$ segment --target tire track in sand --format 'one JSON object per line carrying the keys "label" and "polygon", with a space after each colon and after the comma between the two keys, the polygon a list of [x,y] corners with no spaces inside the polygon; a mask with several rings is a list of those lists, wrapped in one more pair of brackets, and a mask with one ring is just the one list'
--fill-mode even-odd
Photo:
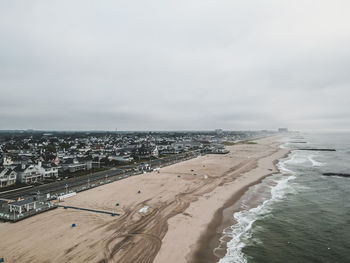
{"label": "tire track in sand", "polygon": [[105,262],[132,263],[136,262],[149,263],[153,262],[161,246],[164,237],[168,229],[168,219],[178,214],[182,213],[189,207],[190,203],[196,201],[201,196],[212,191],[217,187],[235,180],[241,174],[253,169],[257,166],[257,158],[252,158],[241,162],[224,173],[219,177],[210,177],[202,181],[187,192],[180,193],[176,195],[173,201],[166,203],[161,203],[149,213],[140,217],[138,212],[140,208],[144,206],[145,202],[140,203],[132,211],[128,211],[118,220],[113,222],[108,226],[108,230],[113,230],[112,234],[107,238],[104,244],[105,249],[104,254],[104,259],[100,260],[100,263]]}

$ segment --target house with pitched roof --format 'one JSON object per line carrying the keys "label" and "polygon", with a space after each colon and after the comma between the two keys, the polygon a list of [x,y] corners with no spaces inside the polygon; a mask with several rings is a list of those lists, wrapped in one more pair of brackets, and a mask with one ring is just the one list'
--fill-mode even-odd
{"label": "house with pitched roof", "polygon": [[16,183],[16,180],[17,174],[13,169],[4,167],[0,167],[0,188],[5,187],[12,185]]}

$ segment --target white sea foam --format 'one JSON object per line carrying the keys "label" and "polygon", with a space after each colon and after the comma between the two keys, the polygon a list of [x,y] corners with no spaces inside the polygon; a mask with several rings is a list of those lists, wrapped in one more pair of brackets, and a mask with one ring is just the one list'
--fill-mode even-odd
{"label": "white sea foam", "polygon": [[280,161],[277,166],[280,172],[281,173],[287,175],[295,175],[295,172],[287,168],[287,165],[290,164],[297,163],[301,161],[297,159],[299,158],[298,157],[296,153],[292,153],[294,154],[291,154],[286,158]]}
{"label": "white sea foam", "polygon": [[279,171],[283,174],[295,174],[293,171],[285,167],[287,166],[283,163],[279,163],[278,165]]}
{"label": "white sea foam", "polygon": [[[281,168],[289,171],[285,174],[292,174],[288,176],[284,175],[278,175],[276,179],[274,179],[275,185],[271,187],[271,197],[267,200],[266,200],[261,204],[254,208],[237,212],[233,215],[237,223],[234,225],[225,229],[223,232],[224,236],[221,240],[225,237],[232,238],[227,244],[227,251],[225,256],[221,259],[220,259],[219,263],[243,263],[247,262],[245,255],[242,251],[247,242],[251,238],[252,232],[252,226],[255,221],[266,216],[269,216],[272,204],[284,198],[285,194],[293,191],[292,185],[288,182],[296,178],[294,174],[289,170],[285,168]],[[280,166],[284,167],[284,162],[280,162]]]}
{"label": "white sea foam", "polygon": [[307,158],[306,158],[308,155],[309,154],[305,155],[304,153],[300,152],[295,152],[290,156],[291,157],[283,162],[285,164],[301,164],[307,162]]}
{"label": "white sea foam", "polygon": [[289,143],[285,143],[283,144],[282,144],[278,147],[282,149],[289,148]]}
{"label": "white sea foam", "polygon": [[[290,138],[286,138],[286,139],[279,141],[282,143],[279,147],[284,149],[285,148],[295,148],[296,144],[297,146],[298,141],[294,139]],[[307,145],[311,143],[307,141],[302,143],[304,143],[304,145]]]}
{"label": "white sea foam", "polygon": [[312,156],[309,156],[308,160],[309,158],[309,160],[312,164],[312,166],[323,166],[324,164],[324,163],[316,161],[315,159],[312,159],[316,157],[315,155],[310,155]]}
{"label": "white sea foam", "polygon": [[289,147],[290,145],[290,143],[287,141],[285,142],[278,147],[283,149],[287,148],[291,148]]}
{"label": "white sea foam", "polygon": [[295,165],[306,164],[311,163],[313,167],[317,166],[321,166],[324,165],[323,163],[316,160],[314,159],[317,158],[317,155],[306,152],[296,151],[290,157],[290,158],[279,164],[280,169],[289,173],[292,172],[288,169],[287,169],[285,165]]}

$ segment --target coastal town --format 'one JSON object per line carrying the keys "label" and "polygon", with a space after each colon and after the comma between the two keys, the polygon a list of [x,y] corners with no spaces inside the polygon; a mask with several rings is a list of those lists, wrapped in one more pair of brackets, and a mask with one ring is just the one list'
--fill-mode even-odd
{"label": "coastal town", "polygon": [[259,135],[263,135],[267,132],[224,132],[220,129],[213,132],[202,133],[190,132],[177,132],[113,133],[61,133],[57,132],[51,133],[32,132],[28,131],[15,134],[8,133],[0,134],[0,188],[18,184],[38,184],[66,178],[108,168],[149,160],[191,151],[198,150],[202,153],[225,153],[223,142],[248,139]]}
{"label": "coastal town", "polygon": [[224,147],[231,143],[272,135],[274,131],[225,131],[218,129],[214,131],[202,132],[45,132],[32,130],[9,132],[4,131],[0,133],[0,195],[1,199],[0,218],[15,221],[52,208],[51,200],[61,199],[81,191],[130,176],[157,170],[161,167],[184,160],[207,154],[224,154],[228,152]]}
{"label": "coastal town", "polygon": [[200,0],[190,1],[45,1],[41,0],[19,1],[0,1],[0,238],[0,263],[273,263],[350,263],[350,80],[349,76],[350,56],[350,1],[278,1],[274,0],[252,1],[239,0],[235,1]]}
{"label": "coastal town", "polygon": [[[198,262],[207,255],[197,254],[197,251],[211,251],[211,249],[201,249],[201,244],[209,244],[210,238],[201,239],[201,233],[206,230],[206,226],[217,220],[214,215],[218,208],[233,204],[238,197],[236,193],[267,176],[277,172],[276,160],[288,154],[289,149],[280,148],[280,140],[286,135],[278,132],[229,132],[217,131],[176,134],[176,140],[173,133],[128,135],[138,141],[141,136],[150,138],[163,137],[176,143],[185,141],[200,142],[199,148],[188,148],[175,153],[162,155],[158,149],[158,157],[139,158],[131,154],[133,161],[126,163],[105,166],[101,164],[99,172],[94,168],[87,170],[65,173],[58,168],[58,178],[20,185],[16,182],[13,189],[4,186],[0,192],[0,212],[1,222],[0,233],[4,240],[0,256],[6,262],[57,262],[61,261],[70,262],[148,262],[163,263],[170,257],[169,262],[181,262],[181,255],[187,255],[192,258],[198,258]],[[99,137],[111,141],[121,135],[104,133],[99,135],[80,133],[79,138]],[[176,253],[172,253],[174,240],[186,244]],[[51,133],[53,135],[41,135],[42,138],[63,136]],[[29,237],[37,242],[25,242]],[[57,241],[58,246],[52,246],[53,241]],[[14,253],[19,248],[23,249],[18,253]],[[209,143],[205,143],[204,138],[208,138]],[[191,249],[191,244],[199,244]],[[43,167],[45,161],[41,159]],[[63,165],[61,160],[58,166]]]}

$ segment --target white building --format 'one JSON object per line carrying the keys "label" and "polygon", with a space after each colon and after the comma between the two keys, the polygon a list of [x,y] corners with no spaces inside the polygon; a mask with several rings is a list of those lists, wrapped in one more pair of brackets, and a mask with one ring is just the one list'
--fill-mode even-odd
{"label": "white building", "polygon": [[17,181],[28,184],[34,183],[43,179],[43,173],[42,168],[38,165],[30,165],[27,167],[24,165],[23,164],[20,168],[16,168],[17,174]]}
{"label": "white building", "polygon": [[152,151],[152,156],[158,158],[159,154],[159,151],[157,146],[155,146]]}
{"label": "white building", "polygon": [[0,168],[0,188],[12,185],[16,183],[16,179],[17,173],[13,170],[9,168]]}
{"label": "white building", "polygon": [[3,166],[10,166],[14,164],[14,163],[11,158],[12,157],[4,157],[3,160]]}
{"label": "white building", "polygon": [[113,160],[121,162],[132,162],[134,160],[133,157],[125,155],[126,156],[109,156],[108,158],[110,161]]}
{"label": "white building", "polygon": [[85,162],[80,162],[76,159],[71,159],[70,161],[63,164],[62,163],[62,167],[64,171],[69,170],[69,172],[73,173],[74,172],[88,170],[92,169],[92,167],[93,165],[91,160],[83,161]]}
{"label": "white building", "polygon": [[46,164],[42,165],[41,169],[40,169],[42,174],[43,174],[44,179],[45,178],[58,178],[58,168],[57,166],[45,165]]}

